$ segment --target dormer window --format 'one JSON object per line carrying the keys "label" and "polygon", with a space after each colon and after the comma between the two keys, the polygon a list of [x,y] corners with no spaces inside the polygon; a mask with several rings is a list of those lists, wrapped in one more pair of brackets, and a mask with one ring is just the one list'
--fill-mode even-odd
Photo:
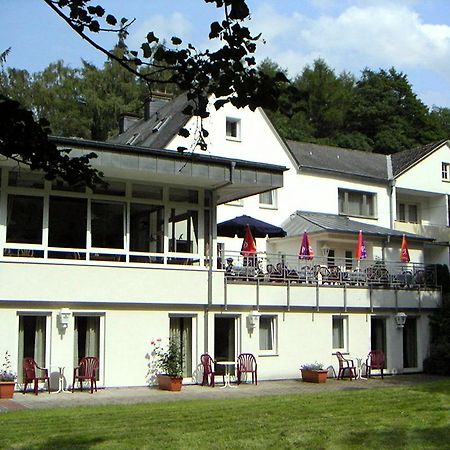
{"label": "dormer window", "polygon": [[230,140],[240,140],[241,138],[241,133],[240,126],[241,122],[240,119],[226,117],[226,138]]}

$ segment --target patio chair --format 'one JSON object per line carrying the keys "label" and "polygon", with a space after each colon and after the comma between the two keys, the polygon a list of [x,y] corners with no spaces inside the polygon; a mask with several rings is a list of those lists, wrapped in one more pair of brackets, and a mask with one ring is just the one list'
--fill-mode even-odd
{"label": "patio chair", "polygon": [[25,394],[28,384],[32,382],[34,383],[34,394],[38,396],[38,384],[40,381],[47,382],[48,391],[50,394],[50,384],[48,372],[48,369],[39,367],[36,362],[32,357],[25,357],[23,361],[23,369],[24,383],[23,394]]}
{"label": "patio chair", "polygon": [[341,352],[336,352],[336,357],[338,358],[339,366],[339,370],[337,380],[341,379],[341,381],[344,377],[346,372],[348,372],[348,375],[351,381],[354,377],[356,380],[356,368],[352,359],[345,359]]}
{"label": "patio chair", "polygon": [[[214,387],[215,385],[215,375],[214,366],[215,362],[209,354],[206,353],[201,355],[201,362],[203,370],[203,374],[201,386],[207,385]],[[209,382],[208,380],[209,377]]]}
{"label": "patio chair", "polygon": [[383,350],[373,350],[370,351],[366,360],[366,378],[370,378],[372,369],[377,369],[381,371],[381,377],[383,380],[383,374],[385,363],[385,358]]}
{"label": "patio chair", "polygon": [[97,392],[97,376],[99,365],[99,361],[97,357],[86,356],[82,358],[78,366],[74,368],[73,382],[72,387],[72,392],[74,392],[76,380],[78,380],[80,384],[80,390],[83,391],[83,381],[90,381],[90,392],[92,395],[94,388]]}
{"label": "patio chair", "polygon": [[252,385],[254,382],[257,386],[257,364],[256,359],[254,355],[249,353],[241,353],[237,359],[236,373],[237,379],[237,384],[240,384],[242,380],[242,374],[247,373],[251,373],[252,377]]}

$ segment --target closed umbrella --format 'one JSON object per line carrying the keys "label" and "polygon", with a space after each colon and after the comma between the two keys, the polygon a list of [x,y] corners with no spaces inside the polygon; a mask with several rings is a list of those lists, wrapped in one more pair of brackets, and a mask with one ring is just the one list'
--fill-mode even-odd
{"label": "closed umbrella", "polygon": [[356,249],[356,259],[359,261],[363,259],[367,259],[367,251],[365,243],[363,236],[362,230],[360,230],[359,233],[358,237],[358,241]]}
{"label": "closed umbrella", "polygon": [[400,261],[405,263],[410,262],[410,257],[407,242],[405,234],[403,234],[402,242],[401,247],[400,257]]}
{"label": "closed umbrella", "polygon": [[242,244],[241,251],[241,255],[246,256],[251,256],[255,255],[257,251],[255,242],[249,225],[246,226],[246,227],[244,240]]}
{"label": "closed umbrella", "polygon": [[303,235],[303,236],[299,252],[299,259],[305,259],[309,260],[314,258],[314,253],[312,248],[310,244],[309,238],[307,232],[305,231]]}

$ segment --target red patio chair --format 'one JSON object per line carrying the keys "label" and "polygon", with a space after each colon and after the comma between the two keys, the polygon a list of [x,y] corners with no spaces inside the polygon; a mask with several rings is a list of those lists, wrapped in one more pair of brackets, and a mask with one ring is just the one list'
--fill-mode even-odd
{"label": "red patio chair", "polygon": [[353,360],[344,358],[344,357],[341,352],[336,352],[336,355],[338,359],[339,365],[339,370],[337,379],[343,379],[345,375],[345,372],[348,372],[348,376],[349,376],[351,381],[354,377],[356,380],[356,368],[354,364]]}
{"label": "red patio chair", "polygon": [[[203,370],[203,376],[201,385],[204,386],[205,384],[214,387],[215,383],[214,361],[210,355],[206,353],[201,355],[201,362]],[[208,379],[209,377],[210,381],[208,383]]]}
{"label": "red patio chair", "polygon": [[32,382],[34,383],[34,394],[38,396],[38,384],[40,381],[47,382],[48,391],[50,394],[50,384],[48,372],[48,369],[39,367],[33,358],[29,357],[25,357],[23,361],[23,367],[24,383],[23,394],[25,394],[28,384]]}
{"label": "red patio chair", "polygon": [[370,351],[366,360],[366,378],[370,378],[372,369],[379,369],[381,372],[381,377],[383,380],[383,372],[385,364],[385,358],[383,350],[373,350]]}
{"label": "red patio chair", "polygon": [[74,372],[72,388],[72,392],[74,392],[75,384],[76,380],[78,380],[80,384],[80,390],[83,391],[83,381],[90,381],[90,392],[92,395],[94,388],[97,392],[97,376],[99,365],[99,361],[97,357],[92,357],[88,356],[81,359],[79,364],[80,365],[74,368]]}
{"label": "red patio chair", "polygon": [[241,384],[241,378],[243,373],[252,373],[252,385],[254,382],[257,386],[257,364],[256,359],[253,354],[247,353],[243,353],[238,356],[237,361],[237,370],[236,374],[237,378],[237,384]]}

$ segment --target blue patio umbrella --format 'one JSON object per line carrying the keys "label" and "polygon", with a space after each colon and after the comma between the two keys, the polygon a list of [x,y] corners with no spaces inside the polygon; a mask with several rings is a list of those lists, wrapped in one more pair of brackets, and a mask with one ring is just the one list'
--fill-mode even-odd
{"label": "blue patio umbrella", "polygon": [[226,221],[217,224],[217,235],[225,237],[233,237],[236,235],[241,238],[244,238],[246,230],[246,226],[249,225],[253,238],[276,237],[282,237],[286,236],[286,232],[282,228],[246,215],[242,215]]}

